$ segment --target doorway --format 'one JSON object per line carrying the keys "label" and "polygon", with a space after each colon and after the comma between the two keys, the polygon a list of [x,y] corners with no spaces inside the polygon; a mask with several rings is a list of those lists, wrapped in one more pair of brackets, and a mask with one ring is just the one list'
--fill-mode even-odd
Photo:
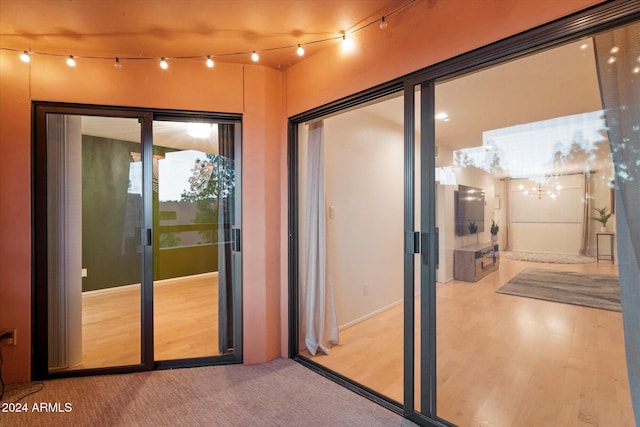
{"label": "doorway", "polygon": [[[624,286],[638,286],[633,261],[622,262],[613,240],[635,241],[622,214],[634,209],[628,182],[637,179],[637,146],[625,143],[636,130],[631,117],[640,105],[636,96],[621,107],[617,99],[639,92],[629,89],[637,80],[637,23],[579,38],[571,38],[517,57],[498,48],[474,66],[460,58],[334,104],[291,118],[290,170],[291,296],[291,357],[415,421],[428,425],[515,425],[533,421],[542,425],[564,425],[586,420],[614,425],[634,425],[627,360],[624,336],[638,331],[623,323]],[[524,282],[559,283],[569,301],[511,292],[510,285]],[[590,296],[587,300],[609,300],[608,289],[617,294],[615,307],[588,305],[578,294],[566,291],[576,282],[589,283],[605,298]],[[376,280],[395,296],[364,311],[356,311],[379,296]],[[310,223],[326,237],[325,243],[309,245]],[[311,264],[319,250],[326,263]],[[567,99],[554,99],[567,89],[573,95]],[[400,152],[382,151],[388,141]],[[395,98],[396,110],[384,110]],[[325,316],[309,316],[309,307]],[[400,126],[394,119],[399,112],[404,116]],[[388,94],[398,87],[405,89],[394,96]],[[604,215],[609,228],[600,228]]]}
{"label": "doorway", "polygon": [[96,372],[125,372],[167,367],[242,362],[241,330],[240,225],[240,149],[241,145],[240,120],[237,116],[91,107],[46,103],[34,104],[35,135],[34,208],[35,263],[34,270],[34,379],[90,374]]}

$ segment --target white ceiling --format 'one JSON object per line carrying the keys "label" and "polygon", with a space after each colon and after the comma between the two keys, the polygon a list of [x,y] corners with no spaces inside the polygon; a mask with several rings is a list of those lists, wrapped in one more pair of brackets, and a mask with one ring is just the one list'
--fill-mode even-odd
{"label": "white ceiling", "polygon": [[[438,82],[435,89],[436,103],[436,112],[447,112],[449,121],[436,120],[436,143],[439,151],[438,166],[451,165],[451,151],[483,145],[483,132],[583,113],[602,110],[592,39],[585,39],[490,67],[446,81]],[[377,120],[386,120],[401,129],[403,125],[403,98],[397,95],[367,106],[365,110]],[[598,159],[593,160],[595,168],[598,162],[610,162],[610,153],[606,148],[598,152]],[[567,165],[565,172],[580,169],[582,165]],[[419,126],[420,115],[416,111],[416,122]]]}

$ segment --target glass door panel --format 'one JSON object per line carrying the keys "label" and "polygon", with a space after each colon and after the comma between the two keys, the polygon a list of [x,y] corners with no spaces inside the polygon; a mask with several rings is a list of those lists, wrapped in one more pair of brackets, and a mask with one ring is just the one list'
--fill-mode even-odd
{"label": "glass door panel", "polygon": [[124,118],[53,114],[46,114],[47,177],[48,329],[48,372],[54,372],[141,364],[141,297],[142,253],[141,249],[142,201],[141,127],[137,118]]}
{"label": "glass door panel", "polygon": [[435,177],[437,226],[440,230],[440,269],[437,276],[437,416],[460,425],[567,425],[583,422],[601,425],[633,425],[620,308],[619,272],[613,256],[606,262],[597,259],[598,237],[614,237],[615,214],[609,218],[608,230],[602,231],[599,223],[591,219],[602,209],[613,211],[612,184],[615,174],[597,73],[592,38],[582,40],[436,84],[435,93],[435,143],[438,148]]}
{"label": "glass door panel", "polygon": [[234,206],[235,194],[234,125],[203,122],[180,122],[155,120],[153,124],[154,141],[153,156],[154,270],[154,346],[155,360],[163,360],[208,357],[227,353],[233,350],[233,317],[231,261],[232,241],[231,228],[234,223]]}
{"label": "glass door panel", "polygon": [[403,380],[404,222],[404,159],[403,96],[394,94],[358,107],[298,126],[298,252],[299,354],[304,357],[397,402],[403,402]]}

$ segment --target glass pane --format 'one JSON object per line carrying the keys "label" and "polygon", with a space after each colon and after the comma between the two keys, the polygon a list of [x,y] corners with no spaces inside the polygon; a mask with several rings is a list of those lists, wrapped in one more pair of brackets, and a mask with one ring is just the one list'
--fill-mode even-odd
{"label": "glass pane", "polygon": [[[599,217],[597,210],[613,211],[612,181],[615,177],[605,116],[602,107],[592,39],[586,39],[444,82],[436,85],[436,114],[436,135],[438,151],[436,177],[438,225],[440,232],[440,268],[437,287],[437,415],[458,425],[634,425],[625,360],[617,254],[611,248],[617,214],[609,217],[606,230],[592,217]],[[601,260],[598,253],[609,255]]]}
{"label": "glass pane", "polygon": [[300,354],[355,381],[399,402],[403,402],[403,340],[404,166],[403,96],[393,96],[298,127],[299,236]]}
{"label": "glass pane", "polygon": [[164,360],[212,356],[230,352],[233,347],[230,260],[231,249],[230,228],[233,223],[234,179],[234,125],[187,122],[153,121],[154,138],[153,161],[154,186],[153,190],[155,242],[154,259],[154,336],[155,360]]}
{"label": "glass pane", "polygon": [[48,222],[48,237],[49,371],[55,371],[141,364],[141,316],[140,312],[141,250],[140,243],[141,203],[140,124],[135,119],[48,114],[47,118]]}

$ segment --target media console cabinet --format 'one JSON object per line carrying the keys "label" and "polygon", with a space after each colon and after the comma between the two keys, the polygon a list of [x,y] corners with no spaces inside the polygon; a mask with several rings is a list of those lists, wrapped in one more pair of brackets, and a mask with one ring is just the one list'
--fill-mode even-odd
{"label": "media console cabinet", "polygon": [[497,271],[499,267],[499,250],[498,245],[487,242],[463,247],[454,250],[454,279],[457,280],[475,282],[479,280],[492,272]]}

